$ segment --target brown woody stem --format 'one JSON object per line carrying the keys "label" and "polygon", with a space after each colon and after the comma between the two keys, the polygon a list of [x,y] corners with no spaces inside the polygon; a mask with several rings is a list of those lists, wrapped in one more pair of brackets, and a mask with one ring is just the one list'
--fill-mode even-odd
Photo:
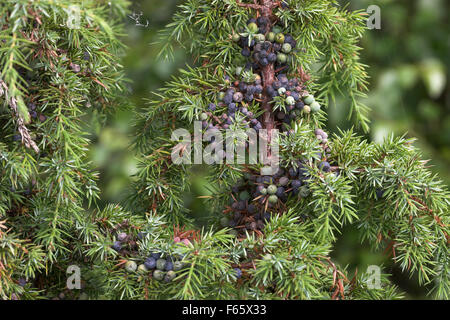
{"label": "brown woody stem", "polygon": [[[270,103],[271,98],[267,94],[267,88],[274,82],[275,76],[274,64],[269,64],[263,67],[261,72],[263,88],[263,95],[261,107],[264,111],[264,113],[262,116],[262,124],[263,128],[267,130],[268,140],[268,145],[270,145],[271,139],[271,132],[275,125],[275,121],[273,112],[272,107]],[[275,5],[273,0],[260,0],[260,12],[261,16],[267,17],[270,21],[273,18],[272,9]],[[266,32],[269,30],[265,30]]]}

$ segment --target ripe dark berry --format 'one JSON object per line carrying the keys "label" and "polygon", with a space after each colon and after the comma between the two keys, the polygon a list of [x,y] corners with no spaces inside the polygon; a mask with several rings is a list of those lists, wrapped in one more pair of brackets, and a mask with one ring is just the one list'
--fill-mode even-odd
{"label": "ripe dark berry", "polygon": [[285,194],[285,189],[282,187],[278,187],[276,193],[277,196],[279,197],[283,197]]}
{"label": "ripe dark berry", "polygon": [[256,22],[259,26],[263,25],[264,26],[269,24],[270,22],[270,21],[267,17],[263,16],[261,16],[257,18]]}
{"label": "ripe dark berry", "polygon": [[144,236],[145,238],[146,233],[142,232],[140,232],[137,234],[137,238],[140,240],[143,240]]}
{"label": "ripe dark berry", "polygon": [[284,119],[286,115],[283,111],[279,111],[276,115],[277,119],[282,120]]}
{"label": "ripe dark berry", "polygon": [[379,200],[382,199],[384,195],[384,191],[381,189],[377,189],[376,193],[376,197],[378,201]]}
{"label": "ripe dark berry", "polygon": [[319,167],[322,171],[326,172],[329,172],[331,168],[330,164],[328,162],[324,161],[325,162],[321,162],[319,165]]}
{"label": "ripe dark berry", "polygon": [[240,82],[239,85],[239,89],[241,92],[245,92],[247,89],[247,84],[244,82]]}
{"label": "ripe dark berry", "polygon": [[161,256],[161,254],[159,253],[151,253],[151,255],[150,256],[156,260],[158,260]]}
{"label": "ripe dark berry", "polygon": [[236,92],[235,94],[234,92],[233,99],[234,101],[238,103],[242,101],[243,99],[243,94],[240,92]]}
{"label": "ripe dark berry", "polygon": [[77,64],[71,63],[70,66],[73,72],[77,73],[81,71],[81,67]]}
{"label": "ripe dark berry", "polygon": [[125,233],[120,233],[117,235],[117,239],[120,241],[124,241],[127,237],[127,234]]}
{"label": "ripe dark berry", "polygon": [[242,277],[242,270],[238,268],[234,268],[235,272],[236,272],[236,276],[238,279]]}
{"label": "ripe dark berry", "polygon": [[273,51],[276,52],[280,51],[282,46],[280,45],[282,44],[276,43],[273,45]]}
{"label": "ripe dark berry", "polygon": [[245,57],[250,57],[251,53],[249,48],[247,47],[245,47],[245,48],[241,50],[241,54]]}
{"label": "ripe dark berry", "polygon": [[300,101],[296,103],[296,107],[298,110],[302,110],[305,105],[302,101]]}
{"label": "ripe dark berry", "polygon": [[291,167],[288,172],[290,173],[288,174],[292,177],[296,177],[298,174],[298,169],[296,168]]}
{"label": "ripe dark berry", "polygon": [[270,53],[267,58],[270,63],[274,63],[277,59],[277,55],[274,53]]}
{"label": "ripe dark berry", "polygon": [[155,268],[156,266],[156,260],[152,257],[150,257],[145,260],[144,265],[147,269],[147,270],[151,270]]}
{"label": "ripe dark berry", "polygon": [[293,180],[291,184],[293,188],[297,189],[301,187],[302,183],[300,180]]}
{"label": "ripe dark berry", "polygon": [[281,177],[279,181],[279,184],[282,186],[286,186],[289,182],[289,178],[285,176],[283,177]]}
{"label": "ripe dark berry", "polygon": [[167,261],[165,266],[165,270],[168,271],[173,270],[173,262],[169,261]]}
{"label": "ripe dark berry", "polygon": [[122,248],[121,242],[119,241],[115,241],[113,244],[112,249],[114,249],[116,251],[120,251]]}
{"label": "ripe dark berry", "polygon": [[19,278],[18,283],[21,287],[24,287],[27,283],[26,279],[22,278]]}
{"label": "ripe dark berry", "polygon": [[[262,179],[262,183],[267,184],[267,185],[272,184],[273,180],[274,179],[270,176],[263,176]],[[269,166],[270,170],[272,169]]]}
{"label": "ripe dark berry", "polygon": [[245,97],[245,101],[249,102],[253,101],[254,98],[252,94],[246,94]]}
{"label": "ripe dark berry", "polygon": [[233,99],[233,95],[227,95],[229,94],[225,95],[224,100],[223,98],[224,103],[230,105],[228,104],[232,103]]}

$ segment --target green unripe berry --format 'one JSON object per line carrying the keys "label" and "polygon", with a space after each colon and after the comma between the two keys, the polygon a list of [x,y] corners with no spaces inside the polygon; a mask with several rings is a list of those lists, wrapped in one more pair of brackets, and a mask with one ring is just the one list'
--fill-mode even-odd
{"label": "green unripe berry", "polygon": [[282,33],[278,33],[277,35],[276,33],[275,40],[276,42],[282,44],[284,43],[285,39],[284,35]]}
{"label": "green unripe berry", "polygon": [[241,200],[245,201],[250,199],[250,195],[247,191],[243,191],[239,194],[240,200]]}
{"label": "green unripe berry", "polygon": [[278,197],[275,195],[271,195],[270,197],[269,195],[268,202],[271,204],[276,204],[278,201]]}
{"label": "green unripe berry", "polygon": [[287,54],[291,52],[292,51],[292,47],[289,43],[285,43],[284,45],[283,43],[282,50],[283,52]]}
{"label": "green unripe berry", "polygon": [[315,100],[314,96],[310,95],[305,98],[304,99],[304,103],[308,105],[311,105]]}
{"label": "green unripe berry", "polygon": [[310,191],[308,187],[306,186],[302,186],[299,191],[299,193],[300,197],[305,198],[309,196],[310,195]]}
{"label": "green unripe berry", "polygon": [[259,28],[258,27],[256,23],[252,22],[253,23],[248,24],[248,28],[250,32],[255,33],[257,32]]}
{"label": "green unripe berry", "polygon": [[238,76],[240,76],[243,70],[243,68],[241,67],[236,67],[235,71],[235,75]]}
{"label": "green unripe berry", "polygon": [[208,119],[208,115],[206,113],[202,113],[200,117],[202,121],[206,121]]}
{"label": "green unripe berry", "polygon": [[315,101],[310,105],[311,111],[311,112],[316,113],[316,112],[320,111],[321,107],[319,103],[316,101]]}
{"label": "green unripe berry", "polygon": [[174,278],[175,280],[176,274],[175,272],[171,270],[172,271],[168,271],[165,276],[164,279],[165,282],[171,282]]}
{"label": "green unripe berry", "polygon": [[223,100],[225,96],[225,93],[224,92],[220,92],[218,96],[219,100]]}
{"label": "green unripe berry", "polygon": [[272,168],[273,167],[267,166],[260,168],[260,174],[264,176],[269,176],[273,174],[272,171],[273,171]]}
{"label": "green unripe berry", "polygon": [[295,104],[295,100],[292,96],[288,96],[285,101],[287,105],[293,105]]}
{"label": "green unripe berry", "polygon": [[154,278],[158,281],[162,281],[164,278],[165,274],[166,273],[160,270],[155,270],[153,273],[153,278]]}
{"label": "green unripe berry", "polygon": [[272,32],[276,34],[281,33],[282,31],[281,27],[277,26],[275,26],[272,28]]}
{"label": "green unripe berry", "polygon": [[233,34],[232,37],[233,42],[238,42],[240,39],[240,35],[238,34]]}
{"label": "green unripe berry", "polygon": [[270,185],[267,189],[267,193],[271,195],[275,194],[277,191],[277,186],[273,185]]}
{"label": "green unripe berry", "polygon": [[173,270],[176,271],[178,271],[182,269],[183,267],[183,263],[181,261],[178,261],[174,262],[173,266]]}
{"label": "green unripe berry", "polygon": [[274,42],[275,40],[276,34],[273,32],[269,32],[266,37],[267,40],[271,42]]}
{"label": "green unripe berry", "polygon": [[278,91],[279,95],[283,95],[286,91],[286,88],[282,87],[278,89]]}
{"label": "green unripe berry", "polygon": [[282,53],[278,53],[277,55],[277,59],[278,63],[283,64],[287,62],[287,57],[286,55]]}
{"label": "green unripe berry", "polygon": [[260,191],[260,192],[262,195],[266,195],[268,191],[266,188],[262,188]]}
{"label": "green unripe berry", "polygon": [[141,274],[146,273],[147,271],[146,266],[145,268],[144,264],[140,264],[137,269],[137,272]]}
{"label": "green unripe berry", "polygon": [[136,262],[132,261],[127,261],[125,265],[125,269],[129,272],[135,272],[137,268],[137,266]]}
{"label": "green unripe berry", "polygon": [[221,226],[226,227],[228,227],[230,222],[230,220],[226,217],[222,217],[220,220],[220,222]]}
{"label": "green unripe berry", "polygon": [[302,112],[307,113],[305,114],[309,114],[311,111],[311,110],[310,106],[307,105],[306,104],[302,110]]}
{"label": "green unripe berry", "polygon": [[158,259],[156,262],[156,268],[159,270],[164,270],[166,266],[166,260],[164,259]]}
{"label": "green unripe berry", "polygon": [[265,40],[265,35],[263,34],[256,34],[254,38],[256,42],[264,42]]}

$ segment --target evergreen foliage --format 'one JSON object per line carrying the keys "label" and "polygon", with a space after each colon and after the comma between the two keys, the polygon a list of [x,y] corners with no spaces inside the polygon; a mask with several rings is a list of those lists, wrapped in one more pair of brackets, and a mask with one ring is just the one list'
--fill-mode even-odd
{"label": "evergreen foliage", "polygon": [[[322,129],[326,114],[323,107],[339,93],[351,97],[353,120],[365,131],[368,127],[368,109],[357,100],[366,91],[367,75],[359,59],[359,41],[364,31],[365,16],[360,12],[352,12],[327,0],[249,1],[187,0],[161,35],[165,45],[160,56],[170,58],[176,43],[182,45],[195,57],[196,65],[186,67],[136,113],[134,150],[140,163],[126,203],[99,209],[94,205],[99,192],[96,184],[97,174],[87,158],[88,138],[82,128],[90,112],[106,115],[120,105],[125,107],[125,79],[119,62],[125,48],[120,44],[121,20],[127,12],[125,1],[83,1],[80,30],[65,27],[68,6],[74,1],[8,1],[0,6],[1,113],[0,160],[0,295],[5,299],[63,298],[148,299],[398,299],[404,297],[385,273],[381,275],[381,289],[368,289],[367,274],[350,274],[329,257],[343,224],[358,224],[362,240],[370,242],[374,250],[386,249],[406,272],[419,275],[420,284],[434,283],[433,297],[449,299],[449,193],[439,179],[431,174],[411,140],[393,137],[378,145],[364,141],[351,130],[328,136]],[[230,126],[231,130],[244,129],[249,111],[264,129],[280,129],[279,141],[282,174],[262,177],[260,164],[218,164],[209,166],[209,179],[214,187],[204,198],[211,207],[210,227],[198,230],[184,205],[183,194],[189,190],[192,165],[172,163],[171,154],[176,142],[170,138],[174,129],[185,128],[192,132],[194,120],[217,121],[229,103],[223,103],[226,92],[242,82],[263,86],[263,90],[241,104]],[[282,49],[286,58],[270,63],[248,64],[256,56],[244,57],[241,49],[258,50],[244,43],[260,38],[261,29],[266,40],[270,31],[285,36],[276,38],[292,47]],[[65,290],[68,265],[81,267],[82,290]],[[298,86],[298,113],[289,109],[297,89],[269,92],[284,76]],[[262,17],[268,18],[269,24],[258,22],[259,32],[251,23]],[[277,121],[275,112],[288,116],[291,121]],[[258,186],[268,186],[264,194]]]}

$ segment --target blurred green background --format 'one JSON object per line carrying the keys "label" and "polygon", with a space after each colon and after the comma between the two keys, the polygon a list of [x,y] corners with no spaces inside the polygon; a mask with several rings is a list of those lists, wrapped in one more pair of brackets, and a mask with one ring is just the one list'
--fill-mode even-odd
{"label": "blurred green background", "polygon": [[[349,6],[351,10],[366,9],[371,5],[378,5],[381,9],[381,30],[368,30],[360,43],[364,48],[361,59],[369,66],[370,88],[366,102],[371,108],[371,132],[366,138],[379,142],[392,131],[399,136],[405,133],[409,136],[418,138],[416,145],[422,149],[426,159],[431,159],[432,169],[450,186],[450,113],[448,77],[449,32],[448,23],[449,2],[445,0],[379,0],[351,0]],[[128,53],[123,63],[130,79],[131,99],[136,108],[143,107],[144,99],[150,97],[150,92],[160,87],[190,61],[190,57],[182,49],[176,50],[174,61],[155,60],[160,46],[153,44],[157,39],[157,33],[170,19],[180,1],[172,0],[133,1],[131,11],[141,15],[140,22],[148,27],[137,26],[131,18],[126,20]],[[131,153],[127,149],[130,142],[130,121],[133,115],[130,111],[117,113],[108,119],[106,128],[101,129],[94,117],[90,129],[95,143],[91,150],[92,159],[101,172],[102,203],[117,202],[123,199],[130,177],[136,171],[136,164]],[[353,271],[364,272],[369,264],[384,265],[384,271],[392,274],[392,279],[411,299],[426,298],[427,288],[417,287],[415,279],[411,279],[395,267],[380,253],[371,252],[366,244],[361,244],[354,226],[347,226],[339,240],[333,253],[335,259]],[[348,101],[343,97],[337,100],[336,105],[329,106],[329,130],[350,128],[352,124],[347,121]],[[192,211],[194,216],[205,216],[208,210],[196,196],[207,194],[200,170],[194,181],[193,193],[186,196],[186,204]],[[339,1],[344,4],[350,1]]]}

